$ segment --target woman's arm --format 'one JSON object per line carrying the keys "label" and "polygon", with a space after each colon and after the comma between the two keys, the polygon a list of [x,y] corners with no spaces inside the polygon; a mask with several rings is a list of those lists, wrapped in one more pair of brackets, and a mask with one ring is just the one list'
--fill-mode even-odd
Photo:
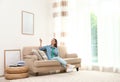
{"label": "woman's arm", "polygon": [[42,47],[42,39],[41,38],[39,39],[40,43],[40,47]]}
{"label": "woman's arm", "polygon": [[44,51],[45,49],[45,47],[42,47],[42,39],[40,38],[39,40],[40,44],[39,49]]}
{"label": "woman's arm", "polygon": [[43,51],[45,51],[47,46],[42,46],[42,39],[40,37],[39,42],[40,40],[40,45],[39,49]]}
{"label": "woman's arm", "polygon": [[46,51],[47,46],[43,46],[38,49],[41,49],[39,50]]}

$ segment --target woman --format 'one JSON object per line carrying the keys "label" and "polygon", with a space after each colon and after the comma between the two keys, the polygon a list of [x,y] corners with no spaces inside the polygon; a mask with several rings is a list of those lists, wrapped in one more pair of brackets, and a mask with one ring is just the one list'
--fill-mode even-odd
{"label": "woman", "polygon": [[59,56],[58,54],[57,41],[54,37],[51,41],[51,45],[43,46],[42,45],[42,39],[40,39],[40,50],[46,51],[46,54],[48,58],[48,60],[57,60],[60,64],[61,62],[61,65],[65,68],[66,68],[67,73],[68,72],[72,72],[74,67],[76,66],[68,64],[67,63],[67,62],[60,57]]}

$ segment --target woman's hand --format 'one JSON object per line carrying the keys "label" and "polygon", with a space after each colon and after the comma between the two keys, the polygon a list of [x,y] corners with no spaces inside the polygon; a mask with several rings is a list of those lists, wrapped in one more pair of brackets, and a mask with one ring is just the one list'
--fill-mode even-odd
{"label": "woman's hand", "polygon": [[41,38],[39,39],[40,43],[40,47],[42,47],[42,39]]}
{"label": "woman's hand", "polygon": [[42,43],[42,39],[41,38],[39,39],[40,43]]}

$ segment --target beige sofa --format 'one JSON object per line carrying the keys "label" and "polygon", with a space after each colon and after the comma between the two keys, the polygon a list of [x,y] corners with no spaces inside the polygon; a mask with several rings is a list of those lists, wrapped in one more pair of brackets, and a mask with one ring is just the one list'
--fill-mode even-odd
{"label": "beige sofa", "polygon": [[[23,59],[26,63],[26,64],[29,68],[29,72],[33,74],[33,73],[37,75],[41,73],[41,74],[46,73],[53,71],[60,70],[60,72],[66,71],[65,70],[65,68],[61,66],[61,64],[55,60],[38,60],[37,56],[36,55],[32,55],[32,49],[37,49],[40,47],[35,47],[27,46],[29,47],[24,47],[23,50],[22,55],[23,53]],[[82,59],[78,58],[77,54],[67,54],[66,49],[65,47],[61,46],[59,46],[58,49],[59,49],[59,53],[60,57],[64,58],[65,61],[67,61],[67,63],[74,65],[75,65],[76,70],[78,71],[81,66],[81,60]]]}

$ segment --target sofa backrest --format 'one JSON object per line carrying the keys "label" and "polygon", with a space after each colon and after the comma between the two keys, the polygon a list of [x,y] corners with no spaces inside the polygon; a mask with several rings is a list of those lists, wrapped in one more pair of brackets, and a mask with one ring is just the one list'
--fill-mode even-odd
{"label": "sofa backrest", "polygon": [[[26,46],[28,47],[24,47],[22,51],[23,57],[27,55],[33,54],[32,53],[32,49],[39,49],[39,47],[37,46]],[[58,46],[59,54],[60,57],[65,58],[66,58],[66,53],[67,55],[66,48],[63,46]]]}
{"label": "sofa backrest", "polygon": [[40,47],[34,46],[26,46],[28,47],[24,47],[22,51],[23,57],[27,55],[31,55],[32,53],[32,49],[38,49]]}
{"label": "sofa backrest", "polygon": [[58,46],[59,54],[60,57],[65,58],[66,58],[67,50],[66,52],[66,47],[64,46]]}

